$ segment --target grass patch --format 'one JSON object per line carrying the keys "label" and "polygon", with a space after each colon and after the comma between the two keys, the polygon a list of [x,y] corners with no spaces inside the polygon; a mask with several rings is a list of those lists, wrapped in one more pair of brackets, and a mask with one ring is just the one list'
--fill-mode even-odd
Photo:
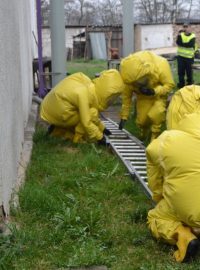
{"label": "grass patch", "polygon": [[[11,234],[7,236],[0,236],[0,269],[39,270],[65,269],[71,267],[98,265],[105,265],[112,270],[180,270],[194,270],[199,269],[199,259],[190,264],[177,264],[172,258],[174,247],[155,241],[152,237],[146,225],[146,215],[152,205],[137,182],[132,181],[126,174],[126,170],[118,159],[108,149],[90,144],[73,144],[60,139],[46,137],[44,127],[38,125],[34,140],[32,158],[27,171],[26,183],[19,193],[20,209],[12,209],[12,221],[10,225]],[[106,69],[106,62],[94,62],[90,63],[77,61],[68,63],[68,72],[82,71],[92,78],[96,72]],[[135,115],[133,111],[126,127],[137,137],[138,131],[134,119]]]}
{"label": "grass patch", "polygon": [[64,269],[68,267],[99,265],[107,265],[108,269],[117,270],[152,269],[197,269],[198,261],[188,266],[176,264],[172,258],[173,247],[154,241],[146,225],[146,216],[148,211],[152,206],[151,202],[147,199],[138,183],[131,180],[126,175],[126,170],[117,158],[108,149],[90,144],[74,144],[58,139],[45,137],[45,129],[38,125],[34,140],[34,145],[31,162],[28,168],[26,183],[19,193],[20,203],[20,209],[12,209],[12,217],[13,221],[10,227],[12,233],[8,236],[0,236],[1,246],[0,269],[17,269],[21,270],[38,269]]}
{"label": "grass patch", "polygon": [[70,74],[77,72],[82,72],[86,75],[92,79],[95,78],[95,74],[107,69],[107,61],[103,60],[76,60],[68,62],[67,63],[67,72],[72,73]]}

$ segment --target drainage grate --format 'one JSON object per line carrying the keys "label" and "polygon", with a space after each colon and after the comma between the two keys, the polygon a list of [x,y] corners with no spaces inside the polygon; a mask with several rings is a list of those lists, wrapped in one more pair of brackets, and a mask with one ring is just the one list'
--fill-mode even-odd
{"label": "drainage grate", "polygon": [[124,130],[120,130],[119,131],[118,126],[115,122],[108,118],[107,119],[103,121],[105,125],[112,133],[113,134],[108,137],[108,142],[112,149],[122,161],[128,170],[130,174],[134,179],[136,178],[142,186],[147,196],[151,198],[152,197],[152,193],[148,187],[147,180],[146,161],[146,157],[145,148],[142,142],[135,137],[127,131],[123,129]]}

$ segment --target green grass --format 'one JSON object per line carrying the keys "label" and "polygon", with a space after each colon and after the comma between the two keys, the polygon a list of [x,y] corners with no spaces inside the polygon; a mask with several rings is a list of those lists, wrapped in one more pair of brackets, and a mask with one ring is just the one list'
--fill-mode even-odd
{"label": "green grass", "polygon": [[67,62],[67,72],[72,73],[70,74],[77,72],[82,72],[88,76],[92,79],[95,77],[95,74],[107,69],[107,62],[103,60],[75,60],[77,61],[73,61]]}
{"label": "green grass", "polygon": [[[199,85],[200,85],[200,78],[199,73],[200,75],[199,71],[195,70],[193,72],[193,76],[194,84]],[[178,82],[177,67],[176,61],[173,66],[173,75],[175,82],[176,86]],[[175,87],[174,91],[178,90],[177,89],[177,87]]]}
{"label": "green grass", "polygon": [[13,217],[18,225],[11,228],[12,235],[1,240],[8,248],[1,250],[2,255],[0,261],[7,269],[54,269],[71,266],[92,265],[102,265],[113,266],[115,270],[121,259],[127,256],[127,252],[134,249],[133,240],[140,241],[145,238],[152,240],[145,224],[147,210],[151,205],[137,184],[132,182],[125,174],[125,169],[111,152],[91,144],[75,145],[61,140],[45,137],[44,129],[39,127],[34,139],[34,148],[32,156],[32,160],[27,172],[27,180],[25,186],[20,192],[20,211],[13,210]]}
{"label": "green grass", "polygon": [[165,244],[156,242],[152,237],[146,225],[146,217],[148,210],[152,208],[151,202],[144,194],[139,184],[126,175],[126,170],[117,158],[108,149],[90,144],[74,144],[58,139],[45,137],[45,129],[38,125],[34,140],[34,145],[31,162],[28,168],[26,183],[19,193],[20,203],[20,209],[12,209],[11,236],[1,236],[0,241],[0,269],[13,269],[22,270],[41,269],[45,270],[60,269],[71,267],[98,265],[105,265],[111,270],[157,269],[161,270],[170,269],[198,269],[199,260],[190,265],[180,265],[174,262],[172,255],[174,248]]}
{"label": "green grass", "polygon": [[[0,235],[0,269],[5,270],[11,269],[24,270],[39,270],[66,269],[70,267],[101,265],[105,265],[111,270],[195,270],[200,269],[200,258],[190,264],[177,264],[172,257],[174,247],[155,241],[148,229],[146,223],[147,211],[152,208],[151,202],[145,195],[139,184],[130,178],[121,162],[108,149],[92,144],[73,144],[69,142],[45,136],[46,129],[39,123],[34,138],[34,144],[32,158],[28,168],[25,185],[19,192],[20,209],[12,209],[10,228],[11,234],[6,236]],[[134,123],[134,111],[130,116],[127,126],[137,136],[138,130]],[[77,72],[78,64],[83,65],[77,62],[77,66],[72,64],[71,71]],[[85,62],[82,70],[87,70]],[[94,73],[93,62],[91,74]],[[96,71],[101,68],[101,64]]]}

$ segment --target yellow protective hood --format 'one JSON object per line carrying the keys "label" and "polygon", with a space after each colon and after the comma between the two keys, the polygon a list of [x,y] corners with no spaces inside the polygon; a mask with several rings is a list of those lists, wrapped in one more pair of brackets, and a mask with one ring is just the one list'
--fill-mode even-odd
{"label": "yellow protective hood", "polygon": [[152,76],[156,77],[155,79],[159,77],[158,70],[156,63],[156,58],[158,58],[158,56],[153,53],[149,51],[141,51],[130,55],[122,60],[120,64],[120,72],[124,82],[127,84],[131,84],[146,76]]}
{"label": "yellow protective hood", "polygon": [[118,71],[114,69],[110,69],[110,70],[103,71],[100,75],[100,77],[94,79],[93,82],[95,86],[95,89],[98,100],[99,106],[98,108],[100,112],[108,108],[114,100],[117,97],[122,94],[123,91],[125,86],[119,72]]}
{"label": "yellow protective hood", "polygon": [[181,97],[182,101],[188,109],[189,111],[189,108],[193,108],[194,106],[195,101],[200,101],[200,86],[196,85],[189,85],[191,86],[186,86],[178,91],[177,94],[179,94]]}
{"label": "yellow protective hood", "polygon": [[179,122],[177,126],[177,130],[180,130],[190,134],[196,136],[200,138],[200,112],[196,112],[198,113],[193,113],[185,115],[185,117]]}
{"label": "yellow protective hood", "polygon": [[170,102],[167,112],[167,129],[177,129],[177,125],[179,122],[185,115],[190,114],[196,112],[200,112],[200,86],[194,85],[189,85],[191,86],[186,86],[175,93]]}

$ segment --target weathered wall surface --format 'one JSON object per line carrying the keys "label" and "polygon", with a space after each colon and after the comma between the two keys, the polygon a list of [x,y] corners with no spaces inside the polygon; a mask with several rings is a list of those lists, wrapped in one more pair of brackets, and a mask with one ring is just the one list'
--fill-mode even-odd
{"label": "weathered wall surface", "polygon": [[173,44],[173,29],[171,24],[162,24],[158,25],[154,24],[156,25],[142,25],[140,28],[140,50],[152,49],[166,47],[171,47]]}
{"label": "weathered wall surface", "polygon": [[32,37],[32,33],[30,17],[31,13],[30,4],[30,0],[8,0],[10,1],[0,0],[0,83],[0,165],[0,205],[3,205],[7,213],[9,212],[9,201],[16,181],[18,165],[20,159],[20,155],[24,138],[24,128],[26,125],[31,105],[33,84],[32,81],[32,46],[31,41]]}
{"label": "weathered wall surface", "polygon": [[[81,27],[79,28],[75,27],[77,28],[66,28],[65,31],[65,37],[66,53],[68,49],[73,49],[73,36],[75,36],[85,31],[85,28]],[[46,57],[51,57],[51,39],[50,28],[43,28],[42,33],[43,51],[43,56]]]}

